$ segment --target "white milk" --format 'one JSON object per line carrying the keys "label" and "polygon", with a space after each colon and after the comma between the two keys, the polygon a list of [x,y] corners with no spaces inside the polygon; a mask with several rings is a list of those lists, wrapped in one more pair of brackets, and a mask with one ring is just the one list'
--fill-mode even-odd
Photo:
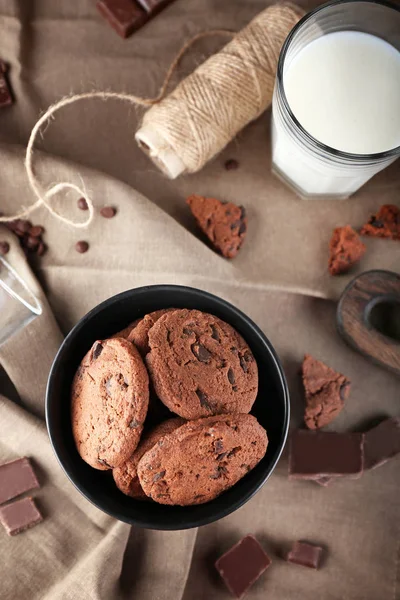
{"label": "white milk", "polygon": [[[384,40],[366,33],[351,31],[342,31],[324,35],[305,46],[290,60],[285,61],[283,76],[284,90],[291,110],[304,129],[319,141],[332,148],[345,152],[364,155],[387,151],[400,145],[400,52]],[[305,194],[335,195],[345,197],[355,191],[371,177],[394,159],[376,164],[354,164],[317,155],[296,140],[288,127],[284,125],[277,109],[277,100],[275,91],[273,106],[273,162],[275,168]]]}

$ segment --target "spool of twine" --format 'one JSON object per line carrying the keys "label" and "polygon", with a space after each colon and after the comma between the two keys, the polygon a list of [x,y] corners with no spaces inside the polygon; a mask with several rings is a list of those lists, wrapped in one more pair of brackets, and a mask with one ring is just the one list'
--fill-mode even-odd
{"label": "spool of twine", "polygon": [[199,170],[218,153],[251,121],[257,118],[271,104],[279,53],[287,35],[303,14],[297,7],[287,4],[275,4],[260,13],[219,52],[208,59],[176,87],[174,91],[161,102],[148,110],[136,135],[139,144],[169,177],[174,178],[184,172],[193,173]]}
{"label": "spool of twine", "polygon": [[[66,97],[48,108],[33,127],[26,150],[25,166],[30,187],[37,199],[33,204],[11,216],[0,216],[0,222],[8,222],[27,216],[42,205],[54,216],[65,223],[77,227],[88,227],[94,216],[93,202],[84,188],[68,182],[59,182],[45,191],[33,172],[33,160],[34,144],[42,126],[61,108],[86,99],[114,99],[149,108],[135,137],[139,144],[168,177],[174,178],[183,173],[193,173],[200,169],[229,143],[243,127],[260,115],[271,103],[277,65],[281,47],[289,32],[303,15],[303,11],[294,5],[285,3],[271,6],[258,15],[219,52],[212,56],[181,82],[169,96],[165,97],[168,84],[183,54],[199,39],[212,35],[228,35],[232,38],[233,32],[218,30],[198,34],[184,45],[169,68],[159,94],[154,98],[144,98],[126,93],[106,92],[92,92]],[[86,221],[78,222],[67,218],[52,208],[51,201],[58,192],[71,190],[87,201],[89,212]]]}

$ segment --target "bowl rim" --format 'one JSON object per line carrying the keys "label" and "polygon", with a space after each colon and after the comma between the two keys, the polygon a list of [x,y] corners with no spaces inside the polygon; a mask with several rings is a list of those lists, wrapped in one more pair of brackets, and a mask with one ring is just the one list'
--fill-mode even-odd
{"label": "bowl rim", "polygon": [[[80,493],[85,498],[104,513],[118,520],[141,528],[170,531],[191,529],[218,521],[239,509],[246,503],[262,488],[273,472],[281,456],[287,441],[290,419],[290,394],[285,374],[279,358],[271,342],[258,325],[243,312],[228,301],[204,290],[188,286],[172,284],[155,284],[129,289],[107,298],[93,308],[78,321],[63,340],[52,363],[48,377],[45,395],[45,417],[47,430],[51,445],[58,462],[69,480]],[[152,525],[151,518],[140,520],[129,518],[114,511],[105,508],[96,499],[95,495],[85,488],[71,476],[61,459],[58,450],[58,444],[51,426],[50,408],[53,384],[65,350],[76,335],[93,317],[109,306],[135,294],[145,293],[150,291],[155,293],[170,292],[184,292],[195,293],[236,314],[238,318],[246,323],[262,340],[268,349],[282,388],[284,409],[283,433],[278,448],[268,464],[268,471],[259,482],[246,492],[235,502],[218,508],[213,515],[193,519],[193,522],[189,519],[177,527],[174,523]]]}

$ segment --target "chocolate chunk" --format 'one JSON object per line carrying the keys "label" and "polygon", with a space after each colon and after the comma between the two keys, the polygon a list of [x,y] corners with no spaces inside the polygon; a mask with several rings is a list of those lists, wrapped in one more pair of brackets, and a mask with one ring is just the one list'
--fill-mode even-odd
{"label": "chocolate chunk", "polygon": [[196,343],[192,345],[192,351],[193,353],[200,362],[208,363],[212,357],[212,355],[203,345],[199,343]]}
{"label": "chocolate chunk", "polygon": [[153,16],[159,12],[172,2],[172,0],[136,0],[142,7],[146,12]]}
{"label": "chocolate chunk", "polygon": [[218,454],[219,454],[222,452],[223,448],[223,443],[221,439],[218,439],[213,442],[214,451]]}
{"label": "chocolate chunk", "polygon": [[196,392],[197,395],[200,401],[200,405],[208,410],[212,411],[212,407],[209,401],[207,396],[201,389],[197,389]]}
{"label": "chocolate chunk", "polygon": [[287,561],[293,563],[303,566],[315,569],[319,568],[322,550],[323,549],[319,546],[305,542],[297,541],[294,542],[291,550],[287,556]]}
{"label": "chocolate chunk", "polygon": [[220,337],[217,329],[216,326],[212,325],[211,326],[212,335],[211,337],[217,341],[220,342]]}
{"label": "chocolate chunk", "polygon": [[84,211],[88,210],[88,206],[87,202],[85,198],[81,197],[77,202],[77,205],[79,209]]}
{"label": "chocolate chunk", "polygon": [[229,368],[227,375],[229,381],[233,386],[235,383],[235,378],[234,373],[232,368]]}
{"label": "chocolate chunk", "polygon": [[92,355],[92,359],[95,360],[100,356],[102,352],[104,347],[103,346],[100,342],[98,342],[93,350]]}
{"label": "chocolate chunk", "polygon": [[248,535],[240,541],[218,559],[215,564],[216,568],[224,581],[231,594],[237,598],[242,598],[244,595],[266,570],[271,563],[271,559],[267,555],[262,547],[254,536]]}
{"label": "chocolate chunk", "polygon": [[9,252],[10,248],[10,247],[9,243],[5,241],[1,241],[0,244],[0,253],[1,255],[5,255]]}
{"label": "chocolate chunk", "polygon": [[27,497],[4,506],[0,508],[0,520],[6,530],[8,535],[13,536],[30,528],[40,523],[43,519],[32,498]]}
{"label": "chocolate chunk", "polygon": [[84,253],[88,251],[89,247],[89,246],[88,242],[84,241],[78,241],[75,246],[76,251],[79,253]]}
{"label": "chocolate chunk", "polygon": [[246,373],[248,372],[248,369],[247,362],[244,356],[240,356],[239,362],[240,360],[240,365],[243,371]]}
{"label": "chocolate chunk", "polygon": [[237,160],[233,159],[230,159],[225,162],[225,169],[229,171],[233,170],[237,170],[239,166],[239,162]]}
{"label": "chocolate chunk", "polygon": [[363,434],[357,433],[344,433],[302,430],[295,430],[290,438],[289,479],[301,479],[318,480],[322,477],[361,476],[363,468]]}
{"label": "chocolate chunk", "polygon": [[383,464],[400,453],[400,417],[393,417],[385,420],[375,427],[364,433],[364,469],[373,469]]}
{"label": "chocolate chunk", "polygon": [[371,221],[371,225],[376,228],[383,228],[385,225],[383,221],[378,220],[374,218],[372,218]]}
{"label": "chocolate chunk", "polygon": [[112,218],[116,215],[116,211],[117,212],[115,208],[111,206],[104,206],[100,211],[101,216],[102,216],[105,218]]}
{"label": "chocolate chunk", "polygon": [[13,100],[10,87],[6,75],[7,67],[5,62],[1,60],[0,77],[0,108],[3,108],[9,106],[13,103]]}
{"label": "chocolate chunk", "polygon": [[135,31],[141,27],[147,20],[147,15],[145,11],[132,0],[99,0],[96,5],[100,13],[108,22],[113,29],[123,38],[127,38]]}
{"label": "chocolate chunk", "polygon": [[165,470],[162,471],[154,475],[153,480],[153,482],[156,482],[163,478],[165,476],[166,472]]}
{"label": "chocolate chunk", "polygon": [[23,493],[34,489],[39,488],[39,484],[29,460],[29,459],[25,457],[0,465],[0,504],[8,501]]}

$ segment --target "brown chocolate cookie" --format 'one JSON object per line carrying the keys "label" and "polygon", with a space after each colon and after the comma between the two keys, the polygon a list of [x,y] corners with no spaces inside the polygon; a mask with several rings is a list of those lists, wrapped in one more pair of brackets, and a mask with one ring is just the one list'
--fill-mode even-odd
{"label": "brown chocolate cookie", "polygon": [[330,241],[330,253],[328,267],[331,275],[337,275],[348,272],[356,263],[360,261],[366,251],[366,247],[356,232],[351,226],[347,225],[346,226],[335,228]]}
{"label": "brown chocolate cookie", "polygon": [[305,392],[306,405],[304,419],[306,426],[310,429],[317,429],[323,427],[333,421],[343,408],[350,391],[351,381],[343,375],[335,371],[322,362],[314,358],[310,355],[306,354],[303,361],[302,370],[303,383]]}
{"label": "brown chocolate cookie", "polygon": [[160,440],[152,449],[145,453],[139,462],[137,469],[140,483],[145,493],[157,503],[182,506],[205,503],[215,498],[231,487],[259,463],[265,454],[268,442],[266,432],[252,415],[242,414],[233,414],[210,417],[187,423]]}
{"label": "brown chocolate cookie", "polygon": [[214,198],[208,198],[197,195],[191,195],[186,201],[200,228],[208,238],[216,250],[222,254],[225,258],[234,258],[240,249],[244,241],[247,229],[247,219],[244,207],[235,204],[230,202],[224,202]]}
{"label": "brown chocolate cookie", "polygon": [[71,393],[71,411],[73,434],[78,451],[82,458],[94,468],[102,470],[118,467],[130,457],[138,445],[147,411],[149,396],[149,383],[147,371],[138,351],[131,343],[123,339],[110,339],[95,342],[90,351],[84,358],[74,378]]}
{"label": "brown chocolate cookie", "polygon": [[149,331],[159,318],[168,312],[174,311],[174,308],[168,308],[166,309],[161,309],[148,314],[141,319],[135,321],[129,335],[127,337],[128,340],[135,344],[135,345],[143,357],[150,351],[148,340],[148,335]]}
{"label": "brown chocolate cookie", "polygon": [[157,426],[141,439],[140,443],[130,458],[121,466],[113,470],[113,477],[118,488],[125,494],[134,498],[142,500],[149,500],[148,496],[144,493],[139,481],[137,473],[137,465],[144,454],[148,451],[162,438],[166,435],[174,431],[185,423],[183,419],[177,417],[163,422]]}
{"label": "brown chocolate cookie", "polygon": [[249,413],[256,398],[258,389],[258,371],[256,362],[250,349],[244,340],[232,327],[215,316],[195,310],[182,309],[163,315],[149,331],[149,343],[151,350],[146,359],[155,390],[159,398],[171,411],[188,420],[224,413]]}

